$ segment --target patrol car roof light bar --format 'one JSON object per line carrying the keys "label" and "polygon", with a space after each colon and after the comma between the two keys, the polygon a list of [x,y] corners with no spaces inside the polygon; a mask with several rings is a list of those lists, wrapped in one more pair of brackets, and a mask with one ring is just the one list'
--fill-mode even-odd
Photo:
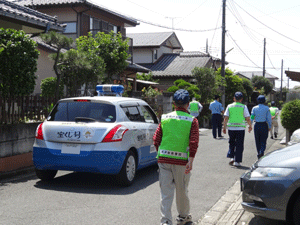
{"label": "patrol car roof light bar", "polygon": [[116,95],[118,97],[122,97],[122,93],[124,92],[124,86],[122,85],[115,85],[108,84],[104,85],[98,85],[96,86],[96,90],[98,94],[98,96],[103,96],[107,95],[111,96],[112,95]]}

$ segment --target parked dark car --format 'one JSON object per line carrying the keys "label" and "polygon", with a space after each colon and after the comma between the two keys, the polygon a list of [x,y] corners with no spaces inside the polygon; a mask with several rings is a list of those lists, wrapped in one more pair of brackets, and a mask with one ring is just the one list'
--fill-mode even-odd
{"label": "parked dark car", "polygon": [[245,210],[259,216],[272,219],[292,222],[296,225],[300,225],[300,143],[281,149],[272,152],[263,157],[253,164],[250,170],[245,173],[241,176],[242,205]]}

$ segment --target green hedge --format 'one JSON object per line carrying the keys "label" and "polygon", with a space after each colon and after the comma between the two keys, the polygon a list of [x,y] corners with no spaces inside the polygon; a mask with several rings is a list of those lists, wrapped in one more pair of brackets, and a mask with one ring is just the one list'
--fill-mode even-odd
{"label": "green hedge", "polygon": [[292,132],[300,128],[300,100],[298,99],[289,102],[285,104],[284,105],[282,109],[280,119],[281,117],[281,123],[283,127],[291,132]]}

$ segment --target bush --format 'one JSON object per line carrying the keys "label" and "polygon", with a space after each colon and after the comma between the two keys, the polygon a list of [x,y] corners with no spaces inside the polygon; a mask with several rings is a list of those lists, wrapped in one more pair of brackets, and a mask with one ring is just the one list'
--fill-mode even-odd
{"label": "bush", "polygon": [[[41,82],[41,87],[42,95],[40,96],[47,97],[55,97],[56,89],[57,78],[55,77],[50,77],[43,79]],[[62,96],[63,94],[63,86],[64,85],[60,84],[59,92],[59,96]]]}
{"label": "bush", "polygon": [[287,103],[283,106],[280,118],[281,118],[281,123],[283,127],[291,132],[291,133],[297,129],[300,128],[300,119],[299,121],[300,115],[300,100],[297,99],[297,100],[292,101]]}

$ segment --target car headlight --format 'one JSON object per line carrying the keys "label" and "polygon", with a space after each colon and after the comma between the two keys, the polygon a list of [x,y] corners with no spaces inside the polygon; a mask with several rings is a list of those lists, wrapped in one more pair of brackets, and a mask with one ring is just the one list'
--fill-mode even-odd
{"label": "car headlight", "polygon": [[283,177],[287,176],[295,170],[296,169],[290,168],[280,168],[262,167],[257,167],[251,174],[251,178],[268,177]]}

